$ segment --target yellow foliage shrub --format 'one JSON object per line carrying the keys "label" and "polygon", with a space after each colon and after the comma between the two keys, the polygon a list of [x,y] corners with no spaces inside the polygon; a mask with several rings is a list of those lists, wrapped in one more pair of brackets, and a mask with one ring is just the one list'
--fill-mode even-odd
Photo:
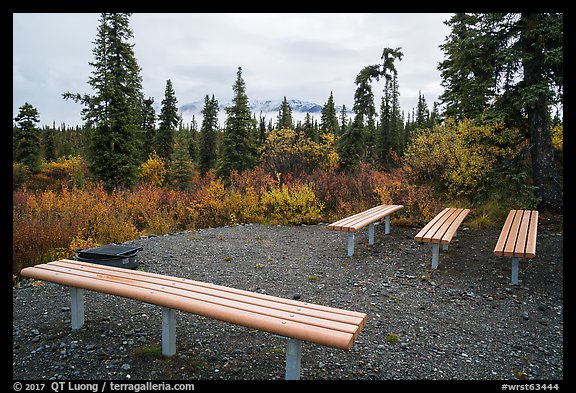
{"label": "yellow foliage shrub", "polygon": [[152,151],[148,158],[145,162],[141,164],[140,169],[140,178],[143,182],[153,186],[157,186],[159,187],[164,184],[167,172],[166,163],[164,159],[157,155],[156,151]]}
{"label": "yellow foliage shrub", "polygon": [[316,223],[320,220],[324,206],[322,202],[317,198],[312,190],[308,185],[296,184],[290,186],[285,184],[280,187],[276,187],[264,194],[260,200],[265,210],[266,216],[271,223],[281,225],[288,225],[311,224]]}

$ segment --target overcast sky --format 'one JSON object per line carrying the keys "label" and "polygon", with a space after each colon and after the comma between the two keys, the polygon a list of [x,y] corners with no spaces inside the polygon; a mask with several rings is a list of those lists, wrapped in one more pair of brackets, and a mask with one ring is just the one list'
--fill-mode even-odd
{"label": "overcast sky", "polygon": [[[364,66],[380,63],[383,48],[401,48],[404,57],[397,64],[401,110],[411,111],[416,105],[420,91],[430,107],[442,92],[438,63],[444,59],[440,47],[450,30],[444,23],[452,15],[443,13],[326,13],[134,13],[130,19],[135,55],[141,70],[144,94],[159,103],[163,100],[167,80],[171,79],[179,106],[203,99],[209,93],[221,103],[231,101],[237,69],[240,65],[249,100],[281,100],[284,96],[324,105],[332,91],[336,105],[352,108],[356,86],[353,81]],[[81,124],[81,104],[63,100],[62,92],[94,94],[87,82],[93,69],[88,63],[94,60],[93,51],[100,15],[88,13],[13,13],[13,113],[15,118],[24,102],[32,105],[40,112],[40,125]],[[378,109],[383,84],[382,80],[372,83]]]}

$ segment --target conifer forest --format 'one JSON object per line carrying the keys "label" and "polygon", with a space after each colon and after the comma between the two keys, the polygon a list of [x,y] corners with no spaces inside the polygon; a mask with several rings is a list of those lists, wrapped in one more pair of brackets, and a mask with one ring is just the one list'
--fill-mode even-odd
{"label": "conifer forest", "polygon": [[[438,65],[444,90],[438,101],[430,103],[420,94],[416,108],[399,108],[399,89],[403,76],[396,70],[404,55],[401,48],[385,48],[357,73],[352,108],[346,108],[327,95],[319,115],[308,114],[296,122],[285,96],[276,118],[266,118],[250,111],[242,65],[238,65],[231,104],[220,114],[218,96],[205,95],[201,121],[184,122],[178,111],[178,87],[166,79],[164,97],[150,97],[143,91],[141,70],[133,49],[129,14],[102,13],[93,46],[92,74],[85,76],[92,95],[63,91],[61,99],[76,102],[85,124],[73,127],[63,124],[41,125],[41,112],[28,102],[22,102],[13,123],[13,270],[16,275],[24,267],[72,255],[76,249],[126,241],[147,234],[161,234],[198,228],[249,223],[284,225],[327,223],[380,204],[401,204],[406,207],[394,215],[397,225],[422,225],[447,205],[472,208],[468,224],[472,227],[498,226],[510,209],[536,209],[557,214],[563,213],[563,13],[455,13],[447,23],[451,30],[441,48],[445,57]],[[381,102],[374,101],[374,91],[382,91]],[[221,125],[219,115],[226,116]]]}

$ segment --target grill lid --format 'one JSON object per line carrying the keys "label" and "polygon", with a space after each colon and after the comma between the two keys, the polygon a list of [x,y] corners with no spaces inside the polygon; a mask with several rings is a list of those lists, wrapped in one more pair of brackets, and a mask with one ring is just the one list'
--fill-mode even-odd
{"label": "grill lid", "polygon": [[142,250],[142,247],[126,246],[112,244],[102,246],[84,250],[76,250],[76,254],[80,257],[84,258],[97,256],[102,257],[126,257],[133,256],[138,251]]}

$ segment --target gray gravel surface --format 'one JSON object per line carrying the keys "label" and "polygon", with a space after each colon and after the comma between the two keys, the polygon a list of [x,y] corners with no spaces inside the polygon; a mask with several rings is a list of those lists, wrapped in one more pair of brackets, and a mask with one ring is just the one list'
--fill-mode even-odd
{"label": "gray gravel surface", "polygon": [[[350,351],[344,351],[305,342],[303,346],[301,378],[305,380],[519,380],[563,380],[564,333],[563,312],[563,235],[558,226],[547,227],[543,221],[539,228],[536,259],[521,261],[519,286],[510,284],[511,263],[509,258],[491,256],[500,230],[494,229],[471,230],[462,225],[448,251],[441,251],[438,269],[431,270],[431,246],[413,241],[419,228],[393,226],[390,234],[384,235],[383,226],[377,226],[376,244],[368,246],[366,228],[356,234],[355,256],[346,257],[346,237],[344,233],[327,230],[325,225],[295,226],[238,225],[143,238],[126,243],[143,247],[138,256],[138,269],[197,280],[367,313],[370,318]],[[78,331],[71,331],[69,289],[49,282],[34,287],[29,279],[13,290],[13,379],[66,380],[86,379],[141,380],[279,380],[284,378],[286,338],[183,312],[177,312],[177,354],[172,357],[158,356],[161,339],[161,308],[137,301],[89,291],[85,294],[86,324]]]}

